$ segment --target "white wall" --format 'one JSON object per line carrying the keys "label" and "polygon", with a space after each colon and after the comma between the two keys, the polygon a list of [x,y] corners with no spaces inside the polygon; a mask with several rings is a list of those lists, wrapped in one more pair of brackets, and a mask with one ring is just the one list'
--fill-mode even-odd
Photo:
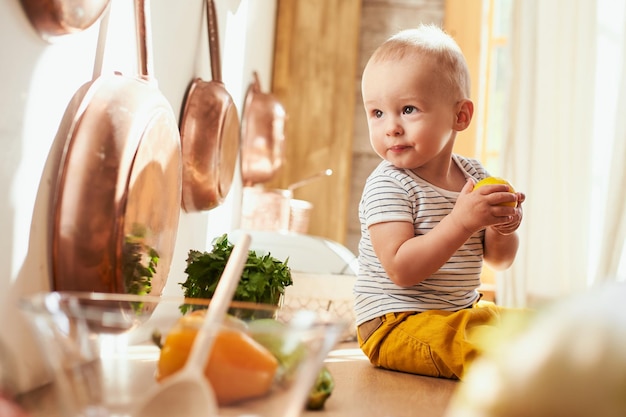
{"label": "white wall", "polygon": [[[0,188],[4,195],[0,203],[0,339],[17,361],[17,383],[22,390],[35,385],[41,377],[41,364],[24,321],[15,313],[17,298],[32,292],[49,289],[46,231],[48,219],[47,198],[51,173],[46,170],[46,159],[68,101],[80,86],[91,79],[98,31],[98,23],[84,32],[59,38],[50,43],[41,39],[27,20],[18,0],[3,0],[0,5]],[[208,52],[208,38],[204,22],[203,0],[152,0],[152,21],[154,56],[154,72],[161,90],[170,102],[178,116],[186,88],[195,75],[211,80]],[[276,0],[225,0],[216,2],[222,50],[223,79],[240,112],[247,87],[253,70],[258,71],[265,89],[270,86],[276,4]],[[174,256],[165,293],[180,292],[178,283],[184,281],[185,261],[188,249],[207,249],[213,237],[228,231],[238,223],[241,184],[237,181],[224,205],[208,212],[191,214],[182,212]],[[128,0],[113,0],[113,5],[103,71],[118,70],[130,75],[136,71],[134,50],[135,42],[132,14],[132,2]]]}

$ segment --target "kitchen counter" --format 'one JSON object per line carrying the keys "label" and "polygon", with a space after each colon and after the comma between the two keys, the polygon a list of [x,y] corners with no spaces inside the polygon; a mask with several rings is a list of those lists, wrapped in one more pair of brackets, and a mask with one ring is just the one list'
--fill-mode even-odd
{"label": "kitchen counter", "polygon": [[[326,364],[335,381],[335,389],[326,402],[323,410],[302,412],[302,417],[441,417],[458,383],[455,381],[421,376],[391,371],[373,367],[358,347],[356,342],[341,342],[328,356]],[[54,402],[47,390],[32,392],[26,402],[33,417],[56,417]]]}
{"label": "kitchen counter", "polygon": [[302,417],[437,417],[442,416],[458,382],[450,380],[420,376],[386,370],[373,367],[358,347],[355,342],[339,344],[330,354],[326,362],[335,382],[335,390],[326,402],[324,411],[305,411]]}

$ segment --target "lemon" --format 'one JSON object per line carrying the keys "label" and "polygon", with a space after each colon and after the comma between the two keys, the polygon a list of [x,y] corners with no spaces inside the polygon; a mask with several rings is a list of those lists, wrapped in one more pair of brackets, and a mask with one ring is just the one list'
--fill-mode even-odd
{"label": "lemon", "polygon": [[[474,185],[474,191],[484,185],[504,184],[508,186],[511,193],[514,193],[515,191],[512,185],[507,181],[501,178],[497,177],[488,177],[481,180]],[[499,204],[503,206],[517,207],[517,200],[512,202],[507,202]]]}

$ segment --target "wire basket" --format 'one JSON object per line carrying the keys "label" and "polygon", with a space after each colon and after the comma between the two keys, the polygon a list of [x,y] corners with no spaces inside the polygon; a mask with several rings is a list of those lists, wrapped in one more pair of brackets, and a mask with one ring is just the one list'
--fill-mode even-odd
{"label": "wire basket", "polygon": [[353,286],[357,276],[340,274],[321,274],[307,273],[292,271],[293,285],[286,288],[283,303],[291,309],[304,309],[321,312],[326,312],[331,315],[342,319],[349,323],[340,340],[345,341],[356,341],[356,316],[354,310]]}

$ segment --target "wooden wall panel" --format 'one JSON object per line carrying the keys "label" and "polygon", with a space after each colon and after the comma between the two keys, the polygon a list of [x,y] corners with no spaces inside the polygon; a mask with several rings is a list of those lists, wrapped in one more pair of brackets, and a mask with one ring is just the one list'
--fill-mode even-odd
{"label": "wooden wall panel", "polygon": [[288,117],[285,129],[286,135],[286,161],[274,180],[265,186],[275,188],[282,188],[330,167],[334,172],[331,177],[324,177],[295,191],[295,198],[311,201],[314,206],[311,216],[309,234],[321,236],[343,243],[346,237],[348,196],[351,173],[353,126],[353,118],[355,102],[355,76],[357,64],[361,0],[278,0],[278,10],[272,91],[285,106]]}

